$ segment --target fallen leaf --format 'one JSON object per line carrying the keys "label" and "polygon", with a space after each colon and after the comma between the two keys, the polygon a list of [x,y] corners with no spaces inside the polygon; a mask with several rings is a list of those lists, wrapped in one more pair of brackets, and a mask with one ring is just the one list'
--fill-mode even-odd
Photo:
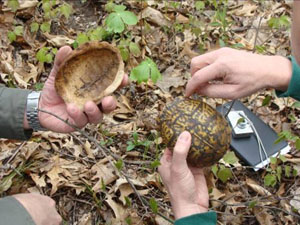
{"label": "fallen leaf", "polygon": [[155,25],[162,26],[170,26],[171,24],[165,17],[161,12],[153,8],[149,7],[146,7],[140,14],[140,18],[146,19],[148,21],[155,24]]}

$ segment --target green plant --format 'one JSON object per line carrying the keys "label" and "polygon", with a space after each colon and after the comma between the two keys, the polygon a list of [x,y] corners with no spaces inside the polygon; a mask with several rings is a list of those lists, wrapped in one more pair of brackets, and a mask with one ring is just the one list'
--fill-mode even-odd
{"label": "green plant", "polygon": [[130,54],[131,54],[136,57],[140,56],[141,54],[140,48],[139,48],[138,44],[127,39],[128,40],[121,40],[118,46],[119,49],[123,60],[126,61],[129,59]]}
{"label": "green plant", "polygon": [[274,18],[274,17],[268,20],[268,24],[270,28],[278,29],[282,28],[286,28],[290,27],[290,21],[288,16],[284,15],[283,15],[278,18]]}
{"label": "green plant", "polygon": [[135,14],[129,11],[125,10],[127,6],[121,5],[117,5],[111,2],[106,6],[106,10],[111,12],[106,19],[105,22],[108,31],[111,32],[116,33],[120,33],[124,31],[126,25],[136,25],[138,21],[138,20]]}
{"label": "green plant", "polygon": [[139,84],[143,82],[148,82],[149,78],[150,79],[155,83],[160,79],[161,79],[161,74],[157,67],[156,63],[151,60],[150,58],[146,57],[147,58],[143,61],[136,67],[131,71],[130,75],[130,79],[134,81],[137,81]]}
{"label": "green plant", "polygon": [[127,143],[127,147],[126,149],[127,151],[131,151],[136,148],[141,146],[146,148],[147,151],[150,146],[151,142],[148,140],[139,140],[138,134],[137,132],[133,132],[132,137],[133,137],[132,141],[128,141]]}
{"label": "green plant", "polygon": [[16,12],[20,5],[19,6],[19,1],[17,0],[11,0],[7,1],[7,6],[12,9],[13,12]]}
{"label": "green plant", "polygon": [[8,38],[10,41],[10,42],[14,42],[16,40],[17,36],[22,36],[23,34],[23,30],[24,30],[23,26],[15,26],[13,31],[9,31],[7,34]]}
{"label": "green plant", "polygon": [[57,50],[56,48],[46,47],[41,48],[38,52],[37,51],[36,57],[39,62],[44,63],[49,63],[53,62],[54,55],[56,54]]}

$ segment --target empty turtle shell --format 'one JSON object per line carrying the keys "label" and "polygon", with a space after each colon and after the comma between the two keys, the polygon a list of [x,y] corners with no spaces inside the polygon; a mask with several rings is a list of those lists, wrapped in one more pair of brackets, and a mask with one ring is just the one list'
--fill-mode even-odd
{"label": "empty turtle shell", "polygon": [[83,44],[71,53],[63,62],[59,68],[55,81],[55,87],[58,94],[63,98],[66,103],[74,103],[81,109],[83,109],[84,105],[87,101],[91,100],[98,104],[100,103],[103,97],[111,94],[119,87],[123,79],[124,71],[124,64],[118,49],[110,44],[106,42],[93,41]]}

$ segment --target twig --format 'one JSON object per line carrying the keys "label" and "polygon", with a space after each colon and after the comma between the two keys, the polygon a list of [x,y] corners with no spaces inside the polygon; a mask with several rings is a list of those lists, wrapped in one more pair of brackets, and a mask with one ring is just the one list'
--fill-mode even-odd
{"label": "twig", "polygon": [[[82,130],[76,126],[72,124],[67,120],[65,120],[61,118],[55,114],[42,109],[37,109],[41,112],[46,113],[53,116],[54,117],[65,123],[80,133],[90,141],[94,143],[98,149],[100,149],[105,157],[107,158],[109,162],[115,170],[116,172],[121,174],[126,180],[129,184],[140,201],[146,212],[147,214],[148,212],[148,208],[145,204],[149,205],[148,204],[140,195],[134,185],[131,181],[129,177],[122,170],[117,170],[114,163],[111,160],[107,152],[113,157],[113,159],[117,161],[117,158],[112,154],[110,152],[106,147],[100,145],[97,140],[93,137],[92,137],[86,132]],[[167,218],[163,215],[159,213],[158,213],[162,218],[168,220],[166,221],[171,222],[173,221]]]}
{"label": "twig", "polygon": [[9,159],[3,166],[4,166],[10,163],[20,151],[21,149],[27,141],[23,141],[17,148],[14,153]]}

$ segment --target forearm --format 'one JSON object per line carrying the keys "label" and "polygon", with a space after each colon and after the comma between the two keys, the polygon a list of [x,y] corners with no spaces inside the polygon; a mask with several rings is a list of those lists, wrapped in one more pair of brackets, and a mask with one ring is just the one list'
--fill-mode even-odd
{"label": "forearm", "polygon": [[292,50],[293,54],[299,65],[300,65],[300,1],[296,0],[294,0],[293,7],[292,26]]}
{"label": "forearm", "polygon": [[24,130],[24,116],[26,105],[27,97],[30,91],[5,87],[1,85],[0,88],[0,123],[1,127],[0,132],[0,138],[17,139],[23,140],[28,139],[31,135],[31,130]]}

